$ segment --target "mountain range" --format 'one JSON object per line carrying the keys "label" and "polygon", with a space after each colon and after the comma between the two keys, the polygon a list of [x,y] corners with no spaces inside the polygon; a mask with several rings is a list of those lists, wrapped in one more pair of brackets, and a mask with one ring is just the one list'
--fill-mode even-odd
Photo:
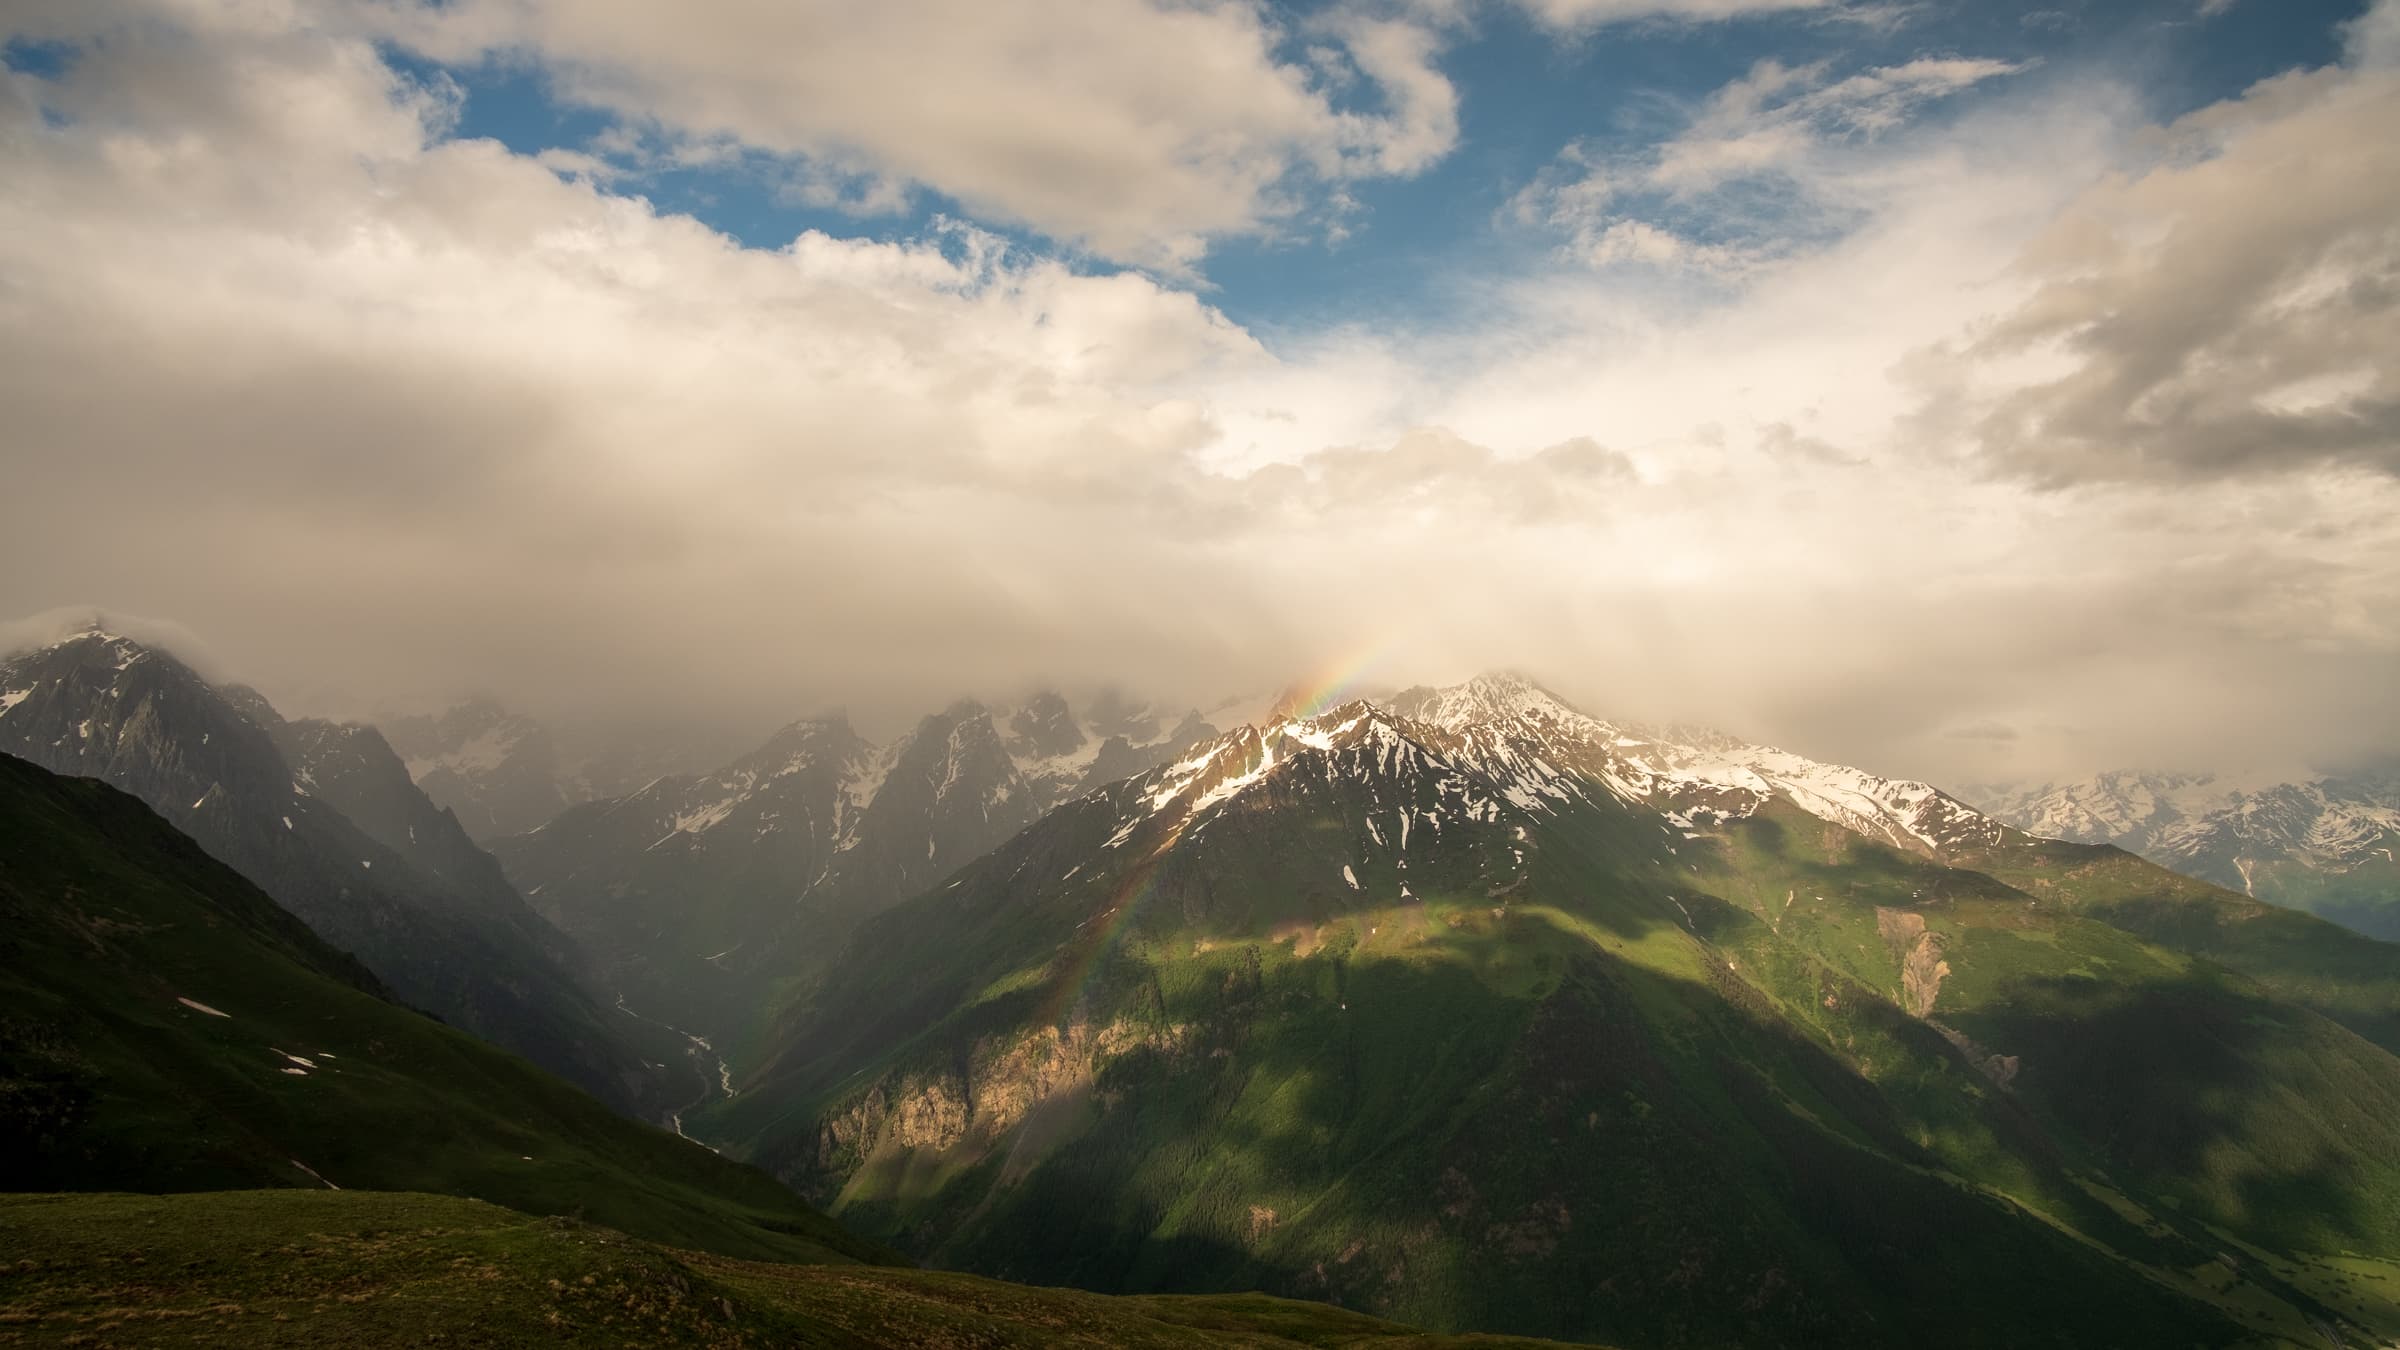
{"label": "mountain range", "polygon": [[[1320,706],[1294,697],[1253,719],[1053,695],[995,709],[973,701],[878,745],[835,714],[791,724],[720,767],[577,802],[540,730],[494,706],[428,720],[404,756],[384,730],[286,717],[162,650],[95,631],[0,664],[0,895],[11,906],[11,975],[0,979],[0,1104],[19,1160],[11,1186],[408,1188],[563,1212],[663,1245],[624,1249],[595,1272],[565,1245],[463,1209],[427,1228],[607,1278],[646,1271],[630,1301],[674,1306],[675,1336],[714,1344],[675,1290],[705,1289],[762,1326],[812,1328],[827,1344],[887,1316],[921,1316],[930,1286],[736,1271],[722,1261],[911,1261],[1132,1301],[1071,1305],[985,1283],[942,1305],[974,1311],[939,1333],[1023,1340],[997,1311],[1136,1327],[1157,1344],[1192,1336],[1199,1315],[1237,1344],[1313,1323],[1287,1306],[1173,1303],[1257,1290],[1449,1331],[1606,1340],[1621,1345],[2236,1345],[2381,1343],[2400,1335],[2400,948],[2104,844],[2028,831],[1926,783],[1900,781],[1690,727],[1610,722],[1519,675]],[[369,1202],[310,1216],[226,1203],[245,1233],[382,1220]],[[30,1307],[156,1296],[10,1272]],[[484,805],[479,829],[569,803],[539,826],[479,840],[427,785]],[[124,1241],[105,1205],[58,1212]]]}
{"label": "mountain range", "polygon": [[2400,940],[2400,765],[2388,764],[2301,781],[2244,786],[2212,774],[2118,771],[2072,782],[1982,789],[1976,795],[1994,815],[2036,835],[2121,847],[2177,871],[2287,907],[2304,910],[2376,937]]}
{"label": "mountain range", "polygon": [[683,1139],[622,1119],[557,1077],[394,1003],[374,976],[137,800],[92,779],[67,779],[0,754],[0,1189],[48,1192],[0,1198],[0,1338],[46,1344],[181,1345],[232,1340],[259,1345],[589,1344],[882,1346],[895,1344],[1289,1346],[1441,1345],[1406,1328],[1333,1309],[1246,1296],[1182,1301],[1119,1300],[906,1270],[891,1251],[853,1237],[762,1174]]}

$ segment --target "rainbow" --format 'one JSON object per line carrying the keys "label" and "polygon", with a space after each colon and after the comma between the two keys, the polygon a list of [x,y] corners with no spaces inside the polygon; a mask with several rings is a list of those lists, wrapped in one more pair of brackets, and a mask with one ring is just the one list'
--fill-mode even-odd
{"label": "rainbow", "polygon": [[1088,922],[1058,962],[1049,993],[1042,1005],[1042,1021],[1063,1029],[1070,1015],[1083,1003],[1106,955],[1120,946],[1127,930],[1155,892],[1157,875],[1182,830],[1179,825],[1169,838],[1133,866],[1111,889],[1109,906]]}
{"label": "rainbow", "polygon": [[[1042,1014],[1047,1023],[1060,1027],[1084,999],[1107,954],[1121,946],[1124,936],[1156,892],[1159,873],[1182,833],[1185,821],[1123,875],[1110,890],[1108,906],[1086,924],[1056,964]],[[1324,666],[1286,692],[1276,703],[1270,721],[1286,718],[1312,718],[1350,701],[1367,676],[1391,649],[1389,640],[1379,640]]]}
{"label": "rainbow", "polygon": [[1349,655],[1326,664],[1284,694],[1275,704],[1275,715],[1281,717],[1312,718],[1350,701],[1371,671],[1387,656],[1393,644],[1389,638],[1370,642]]}

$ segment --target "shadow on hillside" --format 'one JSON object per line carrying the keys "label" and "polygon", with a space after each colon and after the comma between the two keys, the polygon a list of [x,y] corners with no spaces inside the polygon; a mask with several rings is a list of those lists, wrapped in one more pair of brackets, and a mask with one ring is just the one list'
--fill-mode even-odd
{"label": "shadow on hillside", "polygon": [[[1506,998],[1454,965],[1359,961],[1338,998],[1303,965],[1288,965],[1224,999],[1177,1051],[1139,1050],[1103,1074],[1090,1127],[1007,1187],[981,1169],[919,1230],[936,1261],[993,1275],[1114,1292],[1258,1289],[1342,1302],[1430,1325],[1593,1337],[1635,1344],[2041,1344],[2028,1328],[2073,1328],[2079,1343],[2212,1342],[2227,1328],[2050,1226],[1933,1174],[1908,1120],[1881,1091],[1737,980],[1680,980],[1594,952],[1572,959],[1554,989],[1538,999]],[[2140,1233],[2077,1194],[2022,1118],[1994,1125],[2057,1184],[2043,1199],[2122,1252],[2170,1265],[2198,1265],[2214,1251]],[[1905,1017],[1890,1026],[1912,1058],[1968,1072],[1939,1034]],[[2015,1106],[1997,1097],[1980,1109],[2006,1116]]]}
{"label": "shadow on hillside", "polygon": [[2304,1250],[2365,1249],[2387,1257],[2400,1252],[2400,1160],[2386,1154],[2400,1110],[2400,1079],[2380,1052],[2299,1011],[2251,999],[2202,974],[2169,984],[2117,985],[2075,976],[2030,978],[2010,985],[2005,997],[1959,1019],[1970,1035],[2022,1057],[2016,1091],[2087,1140],[2123,1172],[2183,1201],[2186,1212],[2270,1246]]}
{"label": "shadow on hillside", "polygon": [[1843,831],[1841,854],[1829,859],[1796,839],[1787,823],[1763,814],[1736,823],[1735,827],[1751,849],[1789,869],[1792,876],[1826,895],[1910,905],[1962,899],[2023,899],[2023,893],[1981,872],[1946,866]]}

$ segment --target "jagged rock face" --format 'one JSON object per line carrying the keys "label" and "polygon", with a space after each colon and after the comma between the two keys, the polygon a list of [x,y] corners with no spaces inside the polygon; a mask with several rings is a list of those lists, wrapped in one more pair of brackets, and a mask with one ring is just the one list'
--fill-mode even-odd
{"label": "jagged rock face", "polygon": [[879,1153],[997,1147],[1039,1110],[1065,1106],[1089,1095],[1111,1066],[1135,1054],[1178,1056],[1190,1048],[1192,1029],[1181,1025],[1145,1026],[1121,1019],[1097,1028],[1083,1022],[1033,1028],[1016,1034],[986,1038],[969,1049],[962,1066],[928,1072],[888,1074],[857,1093],[843,1110],[819,1126],[813,1175],[820,1178],[843,1177]]}
{"label": "jagged rock face", "polygon": [[463,703],[440,714],[389,718],[380,726],[420,789],[438,805],[455,812],[469,837],[484,842],[538,827],[564,810],[573,801],[551,735],[538,722],[481,699]]}
{"label": "jagged rock face", "polygon": [[[287,724],[252,690],[220,691],[170,654],[96,631],[0,664],[0,748],[56,772],[99,777],[138,797],[337,946],[355,954],[401,998],[520,1053],[629,1110],[639,1103],[650,1079],[641,1057],[619,1041],[575,979],[567,945],[453,829],[447,836],[375,733],[320,724]],[[287,755],[279,737],[324,772],[334,791],[322,793]],[[335,804],[338,794],[377,826],[365,830]],[[414,842],[406,837],[412,820],[422,825]]]}
{"label": "jagged rock face", "polygon": [[628,796],[580,804],[529,834],[500,841],[495,852],[534,906],[576,938],[600,965],[604,983],[638,1013],[685,1027],[713,1031],[745,997],[737,980],[791,924],[831,921],[821,891],[863,804],[852,790],[873,768],[873,750],[839,717],[793,723],[753,751],[712,774],[660,777]]}
{"label": "jagged rock face", "polygon": [[1082,747],[1087,739],[1065,700],[1054,692],[1042,692],[1008,717],[1009,745],[1012,755],[1024,758],[1044,759],[1067,755]]}
{"label": "jagged rock face", "polygon": [[1880,907],[1875,911],[1879,934],[1901,962],[1904,1007],[1919,1018],[1931,1018],[1943,980],[1953,972],[1942,958],[1944,940],[1942,934],[1928,930],[1923,914]]}
{"label": "jagged rock face", "polygon": [[[187,834],[209,829],[199,814],[214,804],[221,819],[248,825],[231,807],[289,800],[293,796],[291,778],[266,728],[237,710],[187,667],[127,639],[92,633],[0,665],[0,748],[58,772],[102,778],[145,800]],[[213,827],[222,834],[234,824]]]}
{"label": "jagged rock face", "polygon": [[854,843],[847,849],[841,866],[845,889],[897,899],[918,892],[1029,824],[1050,804],[1031,793],[985,707],[964,702],[926,719],[890,754],[889,769],[861,817]]}
{"label": "jagged rock face", "polygon": [[2016,790],[1984,789],[1980,799],[1989,800],[1993,810],[2011,823],[2043,837],[2090,843],[2138,844],[2224,804],[2237,788],[2211,774],[2108,772],[2086,781]]}

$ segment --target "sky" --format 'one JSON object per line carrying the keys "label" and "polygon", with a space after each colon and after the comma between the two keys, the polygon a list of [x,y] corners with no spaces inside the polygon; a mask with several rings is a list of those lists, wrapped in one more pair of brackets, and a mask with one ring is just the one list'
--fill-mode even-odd
{"label": "sky", "polygon": [[13,0],[0,33],[0,616],[95,608],[163,625],[291,710],[340,713],[477,691],[559,721],[760,729],[834,705],[883,730],[957,697],[1108,684],[1191,705],[1337,673],[1386,687],[1519,668],[1600,715],[1707,722],[1807,753],[1954,784],[2063,776],[2125,765],[2289,772],[2400,748],[2400,0],[1322,0],[787,0]]}

